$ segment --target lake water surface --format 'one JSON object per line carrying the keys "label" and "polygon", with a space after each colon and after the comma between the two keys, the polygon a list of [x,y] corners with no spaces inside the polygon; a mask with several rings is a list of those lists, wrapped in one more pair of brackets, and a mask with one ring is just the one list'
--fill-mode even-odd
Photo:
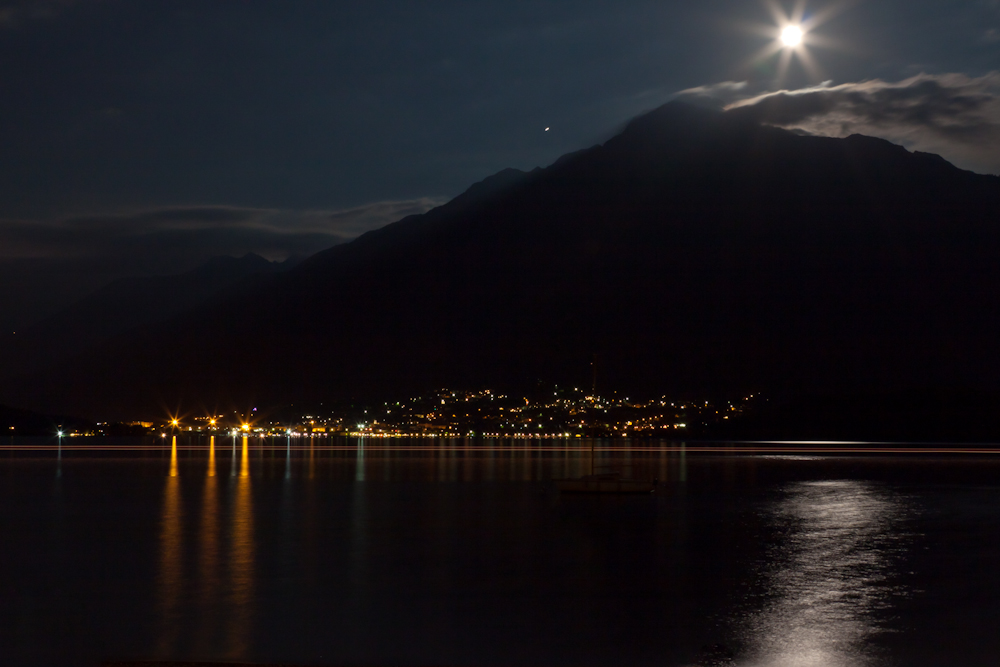
{"label": "lake water surface", "polygon": [[[893,455],[748,454],[739,449],[697,453],[677,444],[631,451],[621,443],[592,453],[578,441],[443,441],[407,445],[375,440],[225,440],[172,449],[167,439],[159,446],[121,450],[0,450],[0,665],[96,665],[107,659],[275,661],[308,665],[675,666],[712,663],[728,653],[744,667],[995,666],[1000,655],[1000,459],[991,454]],[[550,480],[589,472],[610,466],[659,483],[650,496],[559,496]]]}

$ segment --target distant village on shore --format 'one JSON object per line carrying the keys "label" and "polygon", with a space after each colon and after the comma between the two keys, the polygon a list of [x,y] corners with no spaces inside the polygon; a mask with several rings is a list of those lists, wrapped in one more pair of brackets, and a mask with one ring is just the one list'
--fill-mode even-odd
{"label": "distant village on shore", "polygon": [[466,391],[442,389],[420,396],[376,405],[347,402],[301,408],[292,405],[279,409],[213,414],[168,414],[158,421],[132,421],[111,423],[55,425],[65,437],[94,436],[156,436],[185,433],[194,434],[312,437],[468,437],[549,438],[598,437],[681,438],[700,433],[718,423],[737,419],[753,406],[755,396],[746,396],[737,401],[683,400],[664,397],[652,400],[635,400],[614,393],[608,397],[578,388],[553,386],[529,396],[506,395],[489,389]]}

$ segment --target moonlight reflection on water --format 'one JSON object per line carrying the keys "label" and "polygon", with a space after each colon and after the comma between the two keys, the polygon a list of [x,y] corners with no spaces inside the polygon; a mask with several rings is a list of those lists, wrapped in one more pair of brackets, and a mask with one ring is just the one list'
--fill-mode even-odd
{"label": "moonlight reflection on water", "polygon": [[874,483],[856,480],[794,482],[786,488],[786,498],[771,509],[771,519],[784,537],[773,546],[763,580],[768,601],[760,612],[750,617],[746,631],[752,666],[766,667],[856,667],[881,664],[877,656],[871,654],[871,637],[886,630],[880,622],[897,591],[890,585],[890,576],[908,538],[904,529],[909,509],[905,498]]}
{"label": "moonlight reflection on water", "polygon": [[682,446],[640,451],[621,446],[596,450],[592,465],[660,481],[649,496],[575,497],[558,495],[551,480],[579,476],[592,468],[590,448],[541,448],[501,442],[447,441],[411,450],[368,441],[302,442],[226,438],[190,444],[179,436],[135,453],[55,449],[0,455],[0,662],[35,667],[93,664],[116,658],[298,664],[430,664],[575,667],[675,667],[681,665],[760,667],[993,666],[1000,648],[995,622],[1000,596],[996,526],[1000,524],[1000,458],[981,456],[748,456],[736,451],[694,454]]}

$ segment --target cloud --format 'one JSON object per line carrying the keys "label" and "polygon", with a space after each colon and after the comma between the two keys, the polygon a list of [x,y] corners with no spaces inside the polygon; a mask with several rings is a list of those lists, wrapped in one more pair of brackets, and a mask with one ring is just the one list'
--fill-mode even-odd
{"label": "cloud", "polygon": [[896,83],[877,80],[833,85],[828,82],[812,88],[771,92],[740,98],[740,90],[729,84],[717,88],[703,87],[705,94],[724,102],[729,113],[744,115],[764,123],[813,134],[842,137],[855,133],[881,137],[915,150],[940,154],[960,167],[987,173],[1000,173],[1000,72],[992,72],[979,78],[956,73],[937,75],[921,74]]}
{"label": "cloud", "polygon": [[383,201],[344,210],[295,210],[222,206],[190,206],[154,208],[115,215],[99,215],[50,220],[30,220],[0,219],[0,329],[13,331],[40,320],[118,278],[128,276],[178,273],[193,269],[215,256],[243,256],[250,251],[275,261],[295,255],[307,256],[412,214],[422,213],[446,201],[437,197],[397,201]]}
{"label": "cloud", "polygon": [[675,97],[694,103],[703,103],[713,106],[722,107],[733,101],[744,99],[750,94],[755,94],[760,91],[751,89],[749,82],[743,81],[726,81],[687,89],[677,92]]}
{"label": "cloud", "polygon": [[142,267],[142,273],[183,271],[217,255],[242,255],[251,251],[274,260],[293,255],[307,255],[354,238],[365,232],[388,224],[408,215],[423,213],[443,203],[444,199],[426,197],[410,200],[378,202],[345,210],[294,210],[221,206],[166,207],[114,215],[100,215],[52,220],[0,220],[0,260],[46,259],[54,260],[104,259],[128,267]]}
{"label": "cloud", "polygon": [[360,207],[329,213],[329,220],[344,234],[351,238],[358,236],[365,232],[384,226],[387,221],[395,221],[411,215],[421,214],[437,206],[444,204],[447,200],[443,198],[419,198],[419,199],[396,201],[384,201]]}

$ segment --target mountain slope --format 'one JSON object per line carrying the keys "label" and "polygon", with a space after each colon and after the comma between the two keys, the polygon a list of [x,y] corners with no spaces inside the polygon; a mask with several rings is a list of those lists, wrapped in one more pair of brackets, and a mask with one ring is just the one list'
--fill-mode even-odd
{"label": "mountain slope", "polygon": [[0,376],[40,371],[89,347],[139,327],[163,322],[214,298],[219,298],[228,290],[250,277],[287,270],[297,263],[296,259],[285,262],[271,262],[252,252],[240,258],[221,256],[210,259],[207,263],[190,271],[174,275],[129,277],[117,280],[40,323],[7,337],[0,360]]}
{"label": "mountain slope", "polygon": [[995,387],[1000,376],[1000,361],[992,351],[998,328],[1000,178],[961,171],[942,160],[861,135],[838,139],[805,136],[673,102],[631,122],[619,136],[530,173],[504,171],[440,208],[404,220],[314,256],[293,271],[262,281],[249,290],[86,353],[61,370],[58,384],[50,375],[21,382],[28,405],[101,414],[141,411],[181,403],[196,411],[224,403],[282,403],[313,397],[387,396],[443,385],[521,386],[540,378],[563,383],[586,383],[592,354],[598,354],[601,385],[628,392],[698,391],[731,394],[751,389],[781,390],[935,386]]}

